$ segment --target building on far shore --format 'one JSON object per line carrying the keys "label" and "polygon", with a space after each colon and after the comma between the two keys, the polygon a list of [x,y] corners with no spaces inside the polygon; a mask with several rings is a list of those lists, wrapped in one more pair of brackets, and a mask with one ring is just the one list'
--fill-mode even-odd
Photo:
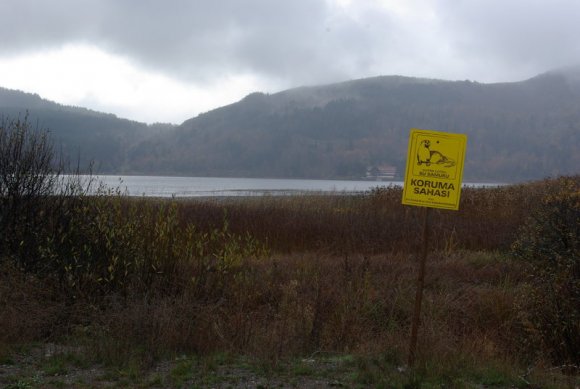
{"label": "building on far shore", "polygon": [[384,165],[378,165],[368,166],[366,172],[365,179],[372,180],[380,181],[385,180],[391,180],[395,178],[397,172],[397,168],[391,165],[382,164]]}

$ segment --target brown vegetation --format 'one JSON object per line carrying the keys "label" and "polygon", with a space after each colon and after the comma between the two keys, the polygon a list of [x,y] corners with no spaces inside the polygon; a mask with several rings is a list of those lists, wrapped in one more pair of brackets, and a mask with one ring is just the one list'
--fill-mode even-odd
{"label": "brown vegetation", "polygon": [[[207,355],[218,352],[256,357],[274,364],[286,358],[322,354],[353,354],[362,358],[360,383],[374,385],[389,379],[386,372],[404,364],[415,289],[415,255],[419,242],[418,209],[400,205],[400,188],[381,188],[360,196],[322,195],[234,199],[166,200],[128,198],[117,192],[104,190],[91,197],[80,192],[27,197],[44,220],[31,226],[29,219],[10,218],[10,229],[3,228],[0,261],[0,361],[14,346],[34,341],[72,343],[90,351],[92,361],[118,366],[137,363],[141,368],[180,354]],[[477,366],[491,366],[526,383],[532,378],[521,367],[564,366],[567,373],[574,373],[578,367],[579,251],[580,206],[578,200],[580,177],[574,176],[521,185],[484,189],[465,189],[460,212],[434,212],[431,254],[429,260],[418,354],[421,369],[442,378],[475,373]],[[2,192],[2,216],[8,215],[14,195]]]}
{"label": "brown vegetation", "polygon": [[[73,339],[89,348],[97,361],[120,365],[136,358],[144,367],[169,356],[185,353],[206,354],[221,352],[255,356],[270,361],[316,353],[353,353],[357,355],[388,355],[388,364],[401,365],[405,358],[414,295],[415,273],[415,247],[419,242],[418,210],[400,205],[400,189],[379,189],[361,196],[330,195],[219,200],[163,200],[131,199],[112,193],[82,199],[79,213],[62,236],[75,244],[43,247],[56,264],[48,274],[39,275],[18,269],[6,257],[3,261],[0,287],[0,341],[5,345],[31,341]],[[542,199],[566,186],[577,194],[577,177],[510,187],[465,190],[461,212],[435,212],[433,234],[418,356],[424,367],[449,372],[466,367],[509,360],[509,365],[550,363],[551,345],[531,335],[522,319],[526,310],[527,276],[532,269],[529,263],[511,258],[507,251],[525,220]],[[552,360],[577,364],[572,353]]]}

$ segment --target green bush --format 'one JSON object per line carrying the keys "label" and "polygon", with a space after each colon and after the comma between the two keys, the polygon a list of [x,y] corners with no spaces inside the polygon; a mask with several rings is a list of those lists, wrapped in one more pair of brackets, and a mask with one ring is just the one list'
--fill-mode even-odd
{"label": "green bush", "polygon": [[529,344],[535,345],[536,351],[547,352],[555,363],[569,363],[577,365],[580,363],[580,196],[579,184],[580,176],[560,178],[547,187],[547,192],[540,206],[533,211],[528,223],[522,228],[519,238],[513,245],[513,254],[529,263],[529,291],[522,299],[520,304],[522,321]]}

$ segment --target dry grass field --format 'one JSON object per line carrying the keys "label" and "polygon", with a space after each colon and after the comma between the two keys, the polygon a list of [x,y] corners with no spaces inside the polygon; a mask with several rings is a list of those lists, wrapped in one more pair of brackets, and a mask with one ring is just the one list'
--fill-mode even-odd
{"label": "dry grass field", "polygon": [[51,387],[578,387],[580,339],[579,252],[580,176],[495,188],[463,190],[460,211],[434,211],[416,367],[405,367],[416,284],[417,253],[421,243],[420,208],[402,206],[400,188],[380,188],[361,195],[315,195],[225,199],[167,200],[128,198],[111,190],[95,196],[76,196],[59,205],[58,212],[44,211],[46,226],[35,228],[15,225],[12,250],[3,250],[0,265],[0,386],[10,388]]}

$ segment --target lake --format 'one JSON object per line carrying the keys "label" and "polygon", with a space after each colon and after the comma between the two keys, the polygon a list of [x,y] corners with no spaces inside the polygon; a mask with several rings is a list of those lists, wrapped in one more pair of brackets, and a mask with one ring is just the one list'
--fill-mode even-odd
{"label": "lake", "polygon": [[[287,195],[305,193],[334,193],[351,194],[364,192],[379,186],[403,186],[401,181],[312,180],[306,179],[280,179],[246,178],[189,177],[99,175],[96,179],[111,188],[119,188],[130,196],[163,197],[198,197],[233,196]],[[470,186],[495,186],[495,184],[466,184]]]}
{"label": "lake", "polygon": [[279,195],[288,195],[302,193],[314,193],[318,192],[327,193],[334,192],[347,194],[364,192],[378,186],[403,185],[400,181],[387,182],[375,181],[285,179],[243,178],[192,177],[144,176],[130,176],[100,175],[96,179],[111,188],[119,187],[122,191],[126,191],[129,196],[173,197],[244,196]]}

